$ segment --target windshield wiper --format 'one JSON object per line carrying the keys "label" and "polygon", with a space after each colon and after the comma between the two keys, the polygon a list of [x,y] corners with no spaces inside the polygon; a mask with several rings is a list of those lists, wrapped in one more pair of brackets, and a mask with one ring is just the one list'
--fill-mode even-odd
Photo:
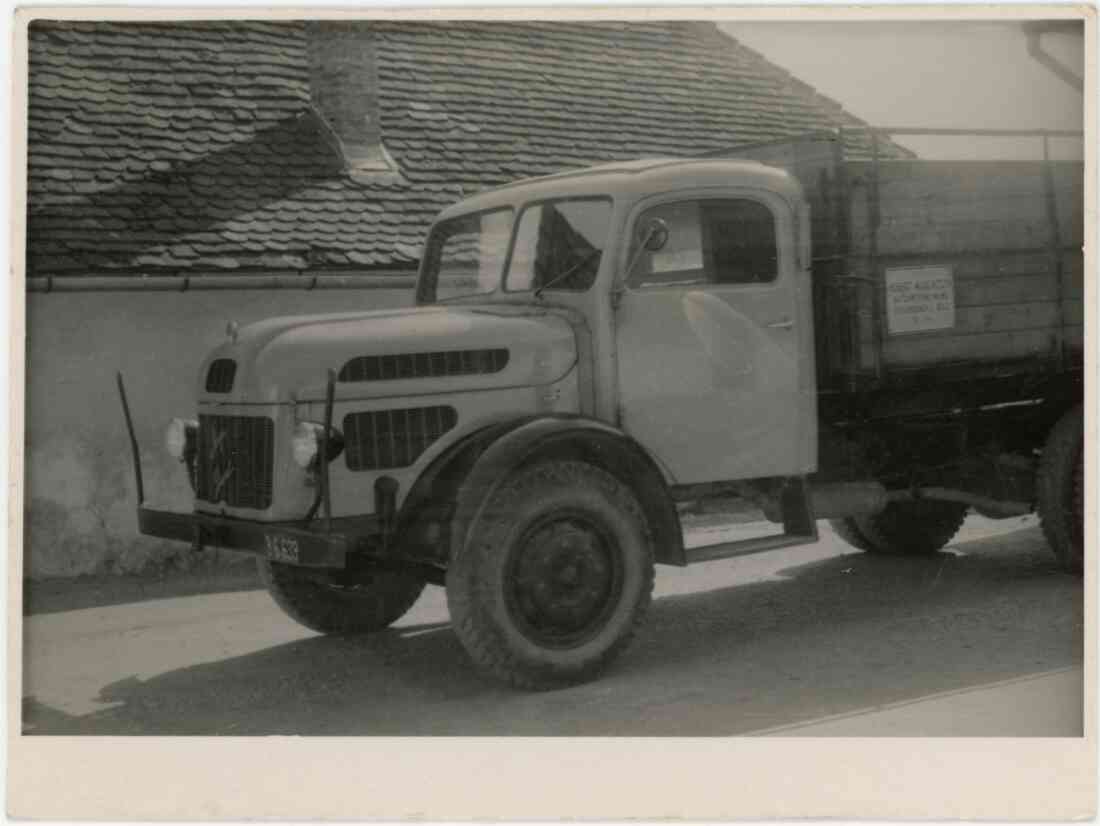
{"label": "windshield wiper", "polygon": [[534,291],[534,297],[539,298],[544,290],[557,284],[569,277],[585,266],[602,253],[600,249],[592,250],[573,266],[555,276],[537,287]]}

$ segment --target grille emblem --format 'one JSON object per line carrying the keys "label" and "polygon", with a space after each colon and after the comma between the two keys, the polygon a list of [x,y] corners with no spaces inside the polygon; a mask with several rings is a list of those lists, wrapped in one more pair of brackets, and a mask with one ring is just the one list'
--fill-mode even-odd
{"label": "grille emblem", "polygon": [[224,502],[230,506],[263,510],[271,506],[273,486],[273,464],[274,424],[271,418],[199,414],[199,461],[197,469],[197,498],[213,503]]}
{"label": "grille emblem", "polygon": [[210,451],[209,466],[213,481],[211,496],[211,500],[216,502],[222,499],[222,492],[235,470],[231,454],[224,449],[229,430],[223,430],[216,435]]}
{"label": "grille emblem", "polygon": [[[214,501],[219,501],[223,498],[221,495],[223,489],[236,469],[231,466],[227,466],[214,482],[213,491],[213,495]],[[222,469],[216,467],[213,469],[217,472]]]}

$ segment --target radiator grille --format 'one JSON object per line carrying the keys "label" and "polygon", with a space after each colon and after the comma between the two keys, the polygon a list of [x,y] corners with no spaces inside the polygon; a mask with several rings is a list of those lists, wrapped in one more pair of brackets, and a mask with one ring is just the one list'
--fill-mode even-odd
{"label": "radiator grille", "polygon": [[198,498],[215,504],[223,502],[233,507],[264,509],[270,507],[272,499],[273,473],[274,423],[270,418],[209,415],[200,415],[197,458],[196,493]]}
{"label": "radiator grille", "polygon": [[509,351],[504,348],[496,348],[366,356],[356,357],[344,364],[338,375],[340,382],[353,382],[446,377],[497,373],[504,369],[509,360]]}
{"label": "radiator grille", "polygon": [[349,414],[342,420],[348,469],[355,471],[378,470],[406,467],[414,463],[429,446],[457,424],[457,413],[453,407],[445,406],[424,407],[365,412]]}
{"label": "radiator grille", "polygon": [[219,393],[227,393],[232,390],[236,371],[236,362],[231,359],[216,359],[211,364],[208,370],[205,386],[206,392]]}

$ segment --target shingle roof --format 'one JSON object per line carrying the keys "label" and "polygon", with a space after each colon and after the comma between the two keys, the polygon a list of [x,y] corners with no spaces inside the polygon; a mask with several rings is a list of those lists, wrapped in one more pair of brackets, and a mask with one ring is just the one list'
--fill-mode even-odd
{"label": "shingle roof", "polygon": [[462,195],[522,177],[595,163],[651,155],[684,155],[859,122],[833,103],[707,23],[545,23],[372,21],[364,24],[376,36],[382,137],[401,174],[361,182],[348,179],[323,121],[311,105],[304,24],[291,22],[96,23],[35,21],[30,30],[28,269],[30,273],[290,269],[390,269],[414,266],[425,229],[436,213]]}

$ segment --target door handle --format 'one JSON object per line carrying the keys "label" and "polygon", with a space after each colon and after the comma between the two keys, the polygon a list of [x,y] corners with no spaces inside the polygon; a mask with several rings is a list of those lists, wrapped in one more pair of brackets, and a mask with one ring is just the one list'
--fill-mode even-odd
{"label": "door handle", "polygon": [[783,319],[766,324],[766,328],[777,329],[789,329],[794,327],[794,319],[787,319]]}

